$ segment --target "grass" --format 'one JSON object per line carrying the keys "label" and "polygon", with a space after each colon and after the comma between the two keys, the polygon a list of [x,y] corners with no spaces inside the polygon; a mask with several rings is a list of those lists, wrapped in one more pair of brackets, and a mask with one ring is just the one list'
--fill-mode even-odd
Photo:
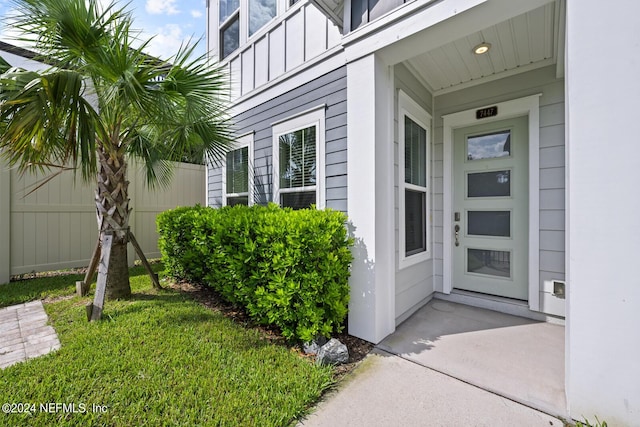
{"label": "grass", "polygon": [[[103,321],[87,323],[84,305],[91,299],[74,297],[45,304],[46,310],[63,346],[57,352],[0,370],[0,403],[35,403],[37,410],[23,414],[0,414],[0,425],[31,426],[72,425],[145,426],[168,425],[209,426],[284,426],[301,416],[332,382],[331,370],[310,364],[285,347],[272,344],[261,336],[258,331],[245,329],[219,314],[205,308],[185,295],[173,290],[154,291],[142,268],[131,269],[132,300],[107,302]],[[67,276],[16,282],[0,287],[0,307],[45,297],[72,295],[75,289],[75,276]],[[61,408],[48,413],[41,410],[40,404],[74,404],[82,413],[69,413]],[[105,408],[104,413],[93,410],[93,404]]]}
{"label": "grass", "polygon": [[8,284],[0,284],[0,308],[7,306],[23,303],[40,299],[62,297],[60,296],[71,295],[75,292],[75,282],[84,279],[84,275],[76,274],[70,274],[51,277],[46,277],[15,281]]}

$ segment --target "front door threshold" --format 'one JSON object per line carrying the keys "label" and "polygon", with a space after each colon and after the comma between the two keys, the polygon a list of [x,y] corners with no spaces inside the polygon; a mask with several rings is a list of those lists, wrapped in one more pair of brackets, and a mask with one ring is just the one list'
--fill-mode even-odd
{"label": "front door threshold", "polygon": [[458,289],[455,289],[449,294],[438,292],[434,293],[434,298],[450,302],[458,303],[499,312],[512,315],[545,322],[561,325],[565,324],[565,319],[530,310],[527,301],[519,300],[496,296]]}

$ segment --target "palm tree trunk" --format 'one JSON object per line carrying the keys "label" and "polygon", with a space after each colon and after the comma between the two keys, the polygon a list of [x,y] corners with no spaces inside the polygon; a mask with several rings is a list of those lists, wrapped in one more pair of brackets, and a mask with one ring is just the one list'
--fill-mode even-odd
{"label": "palm tree trunk", "polygon": [[113,234],[113,240],[106,285],[106,298],[111,299],[129,298],[131,294],[128,265],[127,252],[129,217],[130,211],[129,207],[128,188],[129,183],[126,178],[127,166],[123,155],[111,155],[100,149],[98,150],[99,158],[98,185],[95,197],[97,218],[101,242],[106,234]]}

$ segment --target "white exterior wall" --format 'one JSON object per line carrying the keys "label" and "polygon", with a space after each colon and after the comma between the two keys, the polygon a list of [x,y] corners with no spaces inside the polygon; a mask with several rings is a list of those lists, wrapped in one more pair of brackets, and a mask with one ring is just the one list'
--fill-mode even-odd
{"label": "white exterior wall", "polygon": [[356,239],[353,251],[354,258],[350,280],[351,293],[349,307],[349,333],[376,344],[395,330],[395,292],[393,284],[394,272],[394,205],[388,201],[393,200],[393,149],[393,67],[389,67],[374,54],[347,65],[347,176],[348,212],[352,236]]}
{"label": "white exterior wall", "polygon": [[[81,184],[80,178],[74,185],[73,173],[69,172],[60,175],[31,194],[27,195],[46,175],[26,174],[22,176],[14,169],[10,170],[5,163],[0,163],[0,240],[0,284],[8,282],[11,275],[84,266],[88,265],[98,236],[94,200],[94,185]],[[159,258],[155,219],[158,213],[182,205],[205,204],[205,193],[204,166],[181,164],[176,168],[174,178],[169,189],[148,190],[143,184],[144,178],[143,172],[130,164],[129,169],[129,189],[130,205],[133,209],[130,219],[131,229],[148,258]],[[135,259],[135,251],[129,248],[129,260],[132,265]]]}
{"label": "white exterior wall", "polygon": [[638,330],[640,322],[640,276],[638,272],[638,258],[640,254],[640,234],[636,225],[640,204],[640,145],[637,138],[640,133],[640,81],[638,15],[638,3],[633,0],[622,0],[605,6],[598,1],[569,1],[567,5],[567,125],[568,147],[568,254],[567,389],[571,414],[576,420],[585,417],[594,422],[595,416],[613,426],[638,425],[640,417],[640,341]]}

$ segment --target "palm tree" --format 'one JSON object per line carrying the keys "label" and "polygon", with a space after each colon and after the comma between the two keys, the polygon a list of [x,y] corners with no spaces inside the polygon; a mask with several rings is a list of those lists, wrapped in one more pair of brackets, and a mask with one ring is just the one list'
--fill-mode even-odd
{"label": "palm tree", "polygon": [[150,42],[137,40],[138,31],[133,30],[131,14],[113,3],[103,8],[97,0],[12,0],[17,13],[10,25],[21,34],[20,39],[42,56],[42,60],[55,66],[42,72],[11,69],[5,62],[0,66],[0,154],[21,171],[71,168],[87,180],[98,178],[95,199],[100,240],[111,234],[113,241],[106,286],[107,298],[127,298],[131,293],[127,264],[127,248],[130,207],[128,198],[127,159],[132,156],[143,160],[148,185],[166,185],[171,176],[170,162],[193,156],[194,152],[214,162],[222,157],[230,143],[230,129],[225,111],[226,77],[220,70],[207,64],[205,56],[192,60],[193,46],[185,46],[167,63],[151,57],[143,52]]}

